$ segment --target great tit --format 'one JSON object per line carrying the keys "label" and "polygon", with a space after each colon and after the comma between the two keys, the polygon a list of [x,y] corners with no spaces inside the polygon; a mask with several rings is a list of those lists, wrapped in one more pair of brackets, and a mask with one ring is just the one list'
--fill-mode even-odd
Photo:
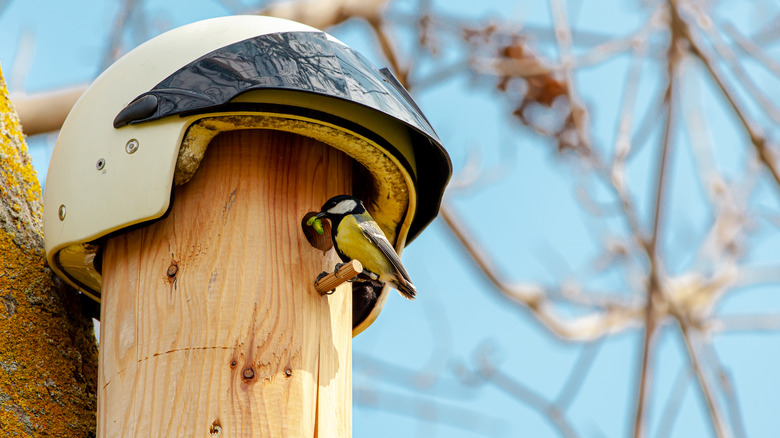
{"label": "great tit", "polygon": [[357,260],[364,266],[363,278],[388,284],[400,292],[402,296],[411,300],[415,298],[417,291],[393,247],[377,224],[369,214],[360,200],[352,196],[346,195],[338,195],[325,202],[316,218],[328,218],[331,222],[331,235],[335,249],[342,261],[347,262],[353,259]]}

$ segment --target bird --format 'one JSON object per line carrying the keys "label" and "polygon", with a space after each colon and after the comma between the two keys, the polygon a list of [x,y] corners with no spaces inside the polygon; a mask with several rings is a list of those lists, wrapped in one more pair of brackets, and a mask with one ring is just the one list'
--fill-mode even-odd
{"label": "bird", "polygon": [[318,219],[324,218],[331,221],[331,235],[334,247],[341,260],[346,263],[354,259],[358,260],[363,266],[364,270],[360,277],[372,281],[377,281],[389,285],[395,289],[404,297],[414,301],[417,291],[395,250],[378,225],[367,211],[360,199],[349,195],[338,195],[331,198],[324,203],[320,211],[314,217]]}

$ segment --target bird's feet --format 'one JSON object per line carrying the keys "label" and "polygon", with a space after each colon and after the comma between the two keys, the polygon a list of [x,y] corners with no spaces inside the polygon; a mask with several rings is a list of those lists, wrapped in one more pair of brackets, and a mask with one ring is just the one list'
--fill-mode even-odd
{"label": "bird's feet", "polygon": [[[322,278],[326,277],[329,273],[325,271],[322,271],[316,278],[315,282],[315,286],[317,285]],[[330,295],[334,293],[335,292],[335,288],[327,292],[323,292],[322,295]]]}

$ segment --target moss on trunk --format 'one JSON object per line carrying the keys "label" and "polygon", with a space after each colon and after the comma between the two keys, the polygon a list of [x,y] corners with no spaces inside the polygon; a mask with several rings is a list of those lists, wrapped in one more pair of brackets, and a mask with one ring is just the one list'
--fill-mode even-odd
{"label": "moss on trunk", "polygon": [[29,156],[19,122],[8,97],[8,93],[0,69],[0,261],[0,400],[0,428],[5,436],[48,436],[87,437],[95,435],[96,417],[97,347],[92,321],[81,313],[81,296],[56,278],[46,265],[42,234],[42,201],[41,190]]}

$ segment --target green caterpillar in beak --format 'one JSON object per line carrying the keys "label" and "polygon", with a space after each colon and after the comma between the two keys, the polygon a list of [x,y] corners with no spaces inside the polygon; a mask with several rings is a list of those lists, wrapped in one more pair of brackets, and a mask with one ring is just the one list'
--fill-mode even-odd
{"label": "green caterpillar in beak", "polygon": [[309,226],[313,226],[314,230],[319,234],[323,236],[324,232],[321,220],[315,216],[311,216],[313,217],[309,218],[306,224]]}

